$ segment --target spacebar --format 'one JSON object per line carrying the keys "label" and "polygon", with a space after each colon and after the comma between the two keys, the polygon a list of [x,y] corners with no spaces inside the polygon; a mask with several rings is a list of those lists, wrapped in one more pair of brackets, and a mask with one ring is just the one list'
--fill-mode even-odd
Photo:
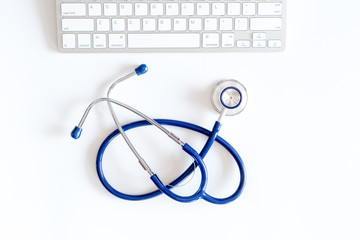
{"label": "spacebar", "polygon": [[128,34],[128,48],[200,48],[200,34],[196,34],[190,33],[192,34]]}

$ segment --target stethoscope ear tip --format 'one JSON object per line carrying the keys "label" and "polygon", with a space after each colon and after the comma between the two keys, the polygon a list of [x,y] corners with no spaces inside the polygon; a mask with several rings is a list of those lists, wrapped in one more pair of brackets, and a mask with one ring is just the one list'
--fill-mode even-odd
{"label": "stethoscope ear tip", "polygon": [[77,139],[81,136],[82,130],[82,128],[80,128],[77,126],[75,126],[71,133],[71,137],[75,139]]}
{"label": "stethoscope ear tip", "polygon": [[135,70],[136,74],[139,76],[146,73],[148,70],[148,68],[146,64],[142,64],[138,66]]}

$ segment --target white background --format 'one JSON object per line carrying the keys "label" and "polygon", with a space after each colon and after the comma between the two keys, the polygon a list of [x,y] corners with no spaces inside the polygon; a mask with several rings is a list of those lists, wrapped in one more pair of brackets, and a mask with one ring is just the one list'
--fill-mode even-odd
{"label": "white background", "polygon": [[[1,138],[0,153],[0,239],[245,239],[360,239],[360,113],[360,70],[359,66],[360,40],[359,0],[325,1],[288,1],[287,47],[284,53],[168,54],[61,54],[56,50],[55,1],[45,0],[23,1],[3,1],[1,5],[0,24],[0,134]],[[155,118],[172,118],[189,121],[210,128],[217,116],[209,101],[210,90],[220,80],[233,78],[242,82],[248,89],[249,103],[243,113],[235,117],[225,119],[221,135],[235,146],[243,158],[247,172],[247,183],[241,197],[233,203],[221,206],[210,204],[202,200],[188,204],[178,203],[164,196],[141,202],[130,202],[119,199],[108,193],[97,179],[95,167],[95,157],[102,140],[114,129],[105,104],[96,108],[85,124],[82,138],[76,141],[68,134],[78,122],[87,105],[95,98],[104,96],[111,81],[128,72],[140,63],[146,63],[151,69],[146,75],[123,84],[116,97]],[[190,163],[176,146],[150,128],[145,128],[143,136],[136,130],[131,133],[144,157],[165,182],[170,180]],[[105,169],[114,185],[130,194],[153,190],[153,184],[118,138],[105,157]],[[217,196],[224,196],[232,191],[238,179],[236,168],[227,155],[216,146],[207,161],[209,170],[209,192]],[[199,149],[204,141],[202,137],[174,128],[176,133]],[[199,178],[197,172],[192,182],[176,192],[187,194],[196,188]],[[128,123],[139,118],[120,110],[121,122]]]}

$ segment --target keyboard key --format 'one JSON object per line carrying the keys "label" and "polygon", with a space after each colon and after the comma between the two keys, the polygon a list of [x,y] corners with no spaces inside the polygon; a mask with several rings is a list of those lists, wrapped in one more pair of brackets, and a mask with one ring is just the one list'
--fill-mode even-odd
{"label": "keyboard key", "polygon": [[251,16],[255,15],[256,11],[256,7],[255,3],[244,3],[243,6],[243,15],[250,16]]}
{"label": "keyboard key", "polygon": [[256,48],[265,48],[266,46],[266,41],[253,41],[253,47]]}
{"label": "keyboard key", "polygon": [[194,15],[194,3],[181,3],[181,15],[185,16],[189,16]]}
{"label": "keyboard key", "polygon": [[156,22],[154,18],[144,18],[143,21],[143,30],[146,31],[155,31],[156,29]]}
{"label": "keyboard key", "polygon": [[157,48],[200,48],[200,35],[196,33],[192,34],[128,34],[128,48],[144,48],[146,49]]}
{"label": "keyboard key", "polygon": [[234,47],[234,34],[232,33],[223,33],[222,36],[222,47],[226,48],[230,48]]}
{"label": "keyboard key", "polygon": [[109,31],[110,29],[110,19],[97,19],[97,31]]}
{"label": "keyboard key", "polygon": [[117,7],[116,3],[105,3],[104,6],[104,15],[107,16],[116,16],[117,14]]}
{"label": "keyboard key", "polygon": [[175,16],[179,14],[179,4],[177,3],[166,3],[166,15],[171,16]]}
{"label": "keyboard key", "polygon": [[163,3],[151,3],[150,6],[151,15],[154,16],[159,16],[163,15],[163,9],[164,11]]}
{"label": "keyboard key", "polygon": [[200,31],[202,28],[202,19],[200,18],[190,18],[189,21],[189,30],[194,31]]}
{"label": "keyboard key", "polygon": [[218,22],[217,18],[205,18],[204,23],[204,30],[208,31],[212,31],[217,30],[217,22]]}
{"label": "keyboard key", "polygon": [[175,18],[174,21],[174,25],[173,30],[176,31],[185,31],[186,29],[186,19],[184,18]]}
{"label": "keyboard key", "polygon": [[250,29],[256,31],[277,30],[281,30],[282,28],[282,19],[280,18],[251,18],[250,23]]}
{"label": "keyboard key", "polygon": [[233,22],[232,18],[220,18],[220,30],[227,31],[228,31],[232,30],[233,26]]}
{"label": "keyboard key", "polygon": [[240,8],[240,3],[228,3],[227,14],[231,16],[233,16],[240,15],[241,11],[240,12],[241,6]]}
{"label": "keyboard key", "polygon": [[76,44],[75,43],[75,34],[64,34],[62,35],[63,43],[63,48],[67,48],[65,49],[71,48],[75,48]]}
{"label": "keyboard key", "polygon": [[248,40],[238,40],[237,43],[237,47],[240,48],[249,48],[250,46],[250,41]]}
{"label": "keyboard key", "polygon": [[104,34],[94,34],[93,37],[93,42],[94,48],[106,48],[106,35]]}
{"label": "keyboard key", "polygon": [[101,16],[102,10],[102,8],[100,3],[90,3],[89,2],[88,7],[89,16]]}
{"label": "keyboard key", "polygon": [[78,34],[78,48],[90,48],[91,46],[90,34]]}
{"label": "keyboard key", "polygon": [[62,31],[66,32],[67,31],[76,31],[80,32],[85,31],[94,31],[94,20],[92,19],[62,19]]}
{"label": "keyboard key", "polygon": [[130,3],[120,3],[119,6],[119,15],[122,16],[131,16],[133,11],[132,6],[132,4]]}
{"label": "keyboard key", "polygon": [[140,19],[127,19],[128,32],[129,31],[140,31]]}
{"label": "keyboard key", "polygon": [[148,4],[146,3],[136,3],[135,6],[135,16],[146,16],[148,13]]}
{"label": "keyboard key", "polygon": [[112,30],[115,31],[124,31],[125,29],[125,20],[123,19],[112,19]]}
{"label": "keyboard key", "polygon": [[261,15],[269,15],[271,16],[282,15],[282,3],[259,3],[258,6],[258,14]]}
{"label": "keyboard key", "polygon": [[240,31],[246,31],[248,28],[248,19],[246,18],[235,18],[235,30]]}
{"label": "keyboard key", "polygon": [[266,38],[266,33],[253,33],[253,40],[265,40]]}
{"label": "keyboard key", "polygon": [[62,16],[85,16],[86,12],[85,4],[83,3],[65,3],[61,4],[61,12]]}
{"label": "keyboard key", "polygon": [[212,3],[212,15],[219,16],[224,15],[225,13],[225,3],[221,3],[217,2],[219,3]]}
{"label": "keyboard key", "polygon": [[215,33],[204,33],[203,36],[203,47],[206,48],[214,48],[219,47],[219,34]]}
{"label": "keyboard key", "polygon": [[210,13],[210,4],[208,3],[197,3],[197,15],[202,16],[208,16]]}
{"label": "keyboard key", "polygon": [[125,48],[125,34],[109,34],[109,48]]}
{"label": "keyboard key", "polygon": [[282,45],[282,41],[280,40],[269,40],[268,43],[268,47],[271,48],[280,48]]}
{"label": "keyboard key", "polygon": [[160,18],[158,21],[158,30],[161,31],[170,31],[171,29],[171,19],[169,18]]}

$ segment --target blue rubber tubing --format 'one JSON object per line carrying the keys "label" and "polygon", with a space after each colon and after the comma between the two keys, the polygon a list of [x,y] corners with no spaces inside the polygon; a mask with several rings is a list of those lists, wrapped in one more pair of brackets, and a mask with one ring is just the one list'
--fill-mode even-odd
{"label": "blue rubber tubing", "polygon": [[[199,155],[203,160],[215,141],[218,143],[228,151],[234,159],[238,167],[240,175],[240,178],[238,186],[234,193],[225,198],[216,198],[206,193],[204,189],[192,200],[202,198],[206,201],[216,204],[225,204],[235,200],[241,195],[245,184],[245,170],[243,162],[237,151],[225,140],[218,135],[221,125],[219,122],[215,122],[212,132],[200,126],[186,122],[168,119],[154,119],[158,124],[178,127],[191,130],[202,134],[208,136],[208,139]],[[118,197],[127,200],[137,201],[151,198],[159,195],[163,192],[159,189],[149,193],[138,195],[131,195],[120,192],[111,186],[106,179],[103,171],[102,164],[103,156],[106,149],[112,140],[120,134],[119,130],[116,129],[104,140],[98,151],[96,163],[97,173],[100,180],[103,185],[109,192]],[[194,171],[194,164],[191,164],[183,173],[166,187],[168,190],[182,181],[190,174]],[[126,131],[136,128],[151,125],[150,123],[145,120],[138,121],[122,126],[123,130]],[[159,187],[157,183],[157,177],[153,177],[152,179],[155,184]],[[195,165],[198,166],[197,161],[194,161]]]}

